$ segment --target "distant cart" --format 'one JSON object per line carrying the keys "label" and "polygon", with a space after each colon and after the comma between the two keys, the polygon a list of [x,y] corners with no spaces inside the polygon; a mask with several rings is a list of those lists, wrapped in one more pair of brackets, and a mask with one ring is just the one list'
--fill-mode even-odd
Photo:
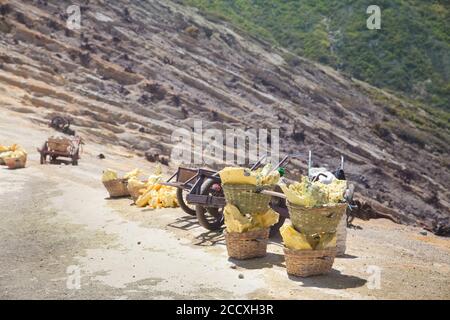
{"label": "distant cart", "polygon": [[81,148],[82,142],[81,138],[76,136],[77,137],[70,137],[56,138],[52,137],[48,139],[38,151],[40,154],[40,163],[45,164],[49,159],[51,163],[60,160],[57,158],[67,158],[70,160],[65,160],[71,162],[73,166],[77,166],[80,158]]}

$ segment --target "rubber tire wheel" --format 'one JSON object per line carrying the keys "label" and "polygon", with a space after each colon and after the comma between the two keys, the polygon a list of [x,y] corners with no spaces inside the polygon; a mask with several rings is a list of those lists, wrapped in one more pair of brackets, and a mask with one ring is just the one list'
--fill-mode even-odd
{"label": "rubber tire wheel", "polygon": [[192,216],[196,216],[196,211],[197,210],[193,209],[187,205],[184,198],[183,193],[185,190],[181,188],[177,188],[177,192],[176,194],[178,203],[181,209],[186,213]]}
{"label": "rubber tire wheel", "polygon": [[[201,205],[196,205],[196,214],[198,221],[200,225],[208,230],[213,231],[220,229],[224,223],[224,217],[222,212],[219,212],[224,208],[218,209],[220,208],[208,208],[208,209]],[[211,179],[206,180],[201,187],[201,195],[208,195],[210,189],[213,184],[218,183]],[[216,219],[213,221],[208,220],[206,214],[212,216]]]}
{"label": "rubber tire wheel", "polygon": [[270,232],[270,237],[272,237],[276,236],[279,232],[279,230],[284,223],[286,219],[286,217],[281,217],[280,215],[279,220],[276,224],[271,227]]}

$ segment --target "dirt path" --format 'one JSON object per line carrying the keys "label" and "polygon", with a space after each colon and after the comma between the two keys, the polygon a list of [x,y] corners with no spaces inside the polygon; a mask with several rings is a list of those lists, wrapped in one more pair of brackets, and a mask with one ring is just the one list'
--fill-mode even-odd
{"label": "dirt path", "polygon": [[[450,239],[420,234],[419,229],[395,225],[387,221],[356,222],[363,230],[349,230],[347,257],[336,259],[333,272],[329,275],[305,279],[290,278],[286,275],[280,241],[276,238],[269,246],[269,254],[266,258],[245,262],[228,261],[222,233],[208,232],[179,209],[147,210],[130,206],[130,200],[105,200],[107,195],[100,181],[101,171],[108,166],[124,171],[138,166],[151,171],[150,163],[128,155],[126,151],[112,146],[88,143],[79,166],[39,165],[36,149],[52,131],[47,128],[16,117],[16,113],[3,112],[0,121],[0,144],[20,143],[30,152],[30,158],[26,169],[13,171],[0,167],[0,262],[0,298],[88,299],[97,298],[127,299],[198,298],[226,298],[351,299],[450,298]],[[81,276],[80,289],[70,287],[72,277],[78,270]],[[379,290],[373,276],[376,271],[380,271]],[[105,160],[96,159],[96,155],[101,152],[107,156]]]}

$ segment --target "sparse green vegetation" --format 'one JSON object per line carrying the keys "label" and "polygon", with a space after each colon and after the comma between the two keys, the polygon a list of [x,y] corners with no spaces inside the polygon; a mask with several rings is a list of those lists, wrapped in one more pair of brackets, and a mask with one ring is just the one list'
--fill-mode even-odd
{"label": "sparse green vegetation", "polygon": [[450,34],[448,27],[450,19],[450,7],[447,0],[380,0],[375,3],[382,9],[381,30],[367,30],[366,25],[367,16],[366,9],[373,1],[364,0],[187,0],[183,0],[185,4],[196,6],[208,14],[214,14],[230,21],[251,34],[279,44],[298,54],[328,65],[381,88],[387,88],[404,94],[416,101],[450,111]]}

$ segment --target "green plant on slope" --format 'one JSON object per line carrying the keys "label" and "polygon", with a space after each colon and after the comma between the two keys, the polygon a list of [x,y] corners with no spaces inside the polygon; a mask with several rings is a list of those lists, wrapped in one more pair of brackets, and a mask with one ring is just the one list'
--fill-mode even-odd
{"label": "green plant on slope", "polygon": [[274,41],[298,54],[347,72],[357,78],[382,88],[386,88],[404,93],[412,99],[450,111],[450,34],[447,23],[450,19],[450,7],[447,0],[378,0],[377,4],[381,9],[381,30],[369,30],[366,26],[367,15],[366,10],[372,1],[364,0],[184,0],[185,4],[196,6],[205,12],[218,14],[253,35]]}

